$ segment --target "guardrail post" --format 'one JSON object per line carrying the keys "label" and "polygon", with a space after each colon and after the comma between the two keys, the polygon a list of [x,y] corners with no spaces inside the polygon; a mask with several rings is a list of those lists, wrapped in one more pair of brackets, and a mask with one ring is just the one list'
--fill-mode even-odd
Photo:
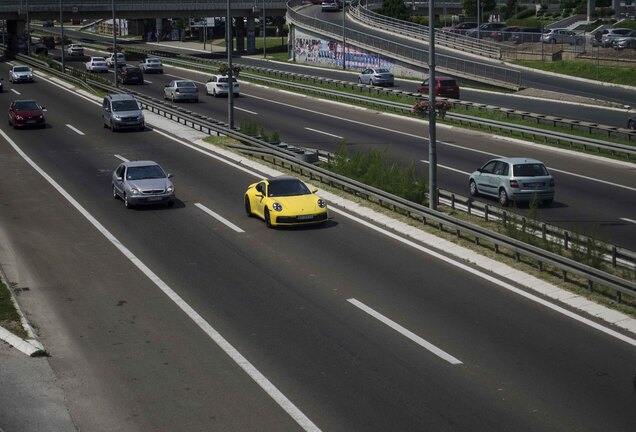
{"label": "guardrail post", "polygon": [[616,246],[612,246],[612,265],[615,269],[617,265],[617,251]]}
{"label": "guardrail post", "polygon": [[502,213],[502,223],[504,228],[506,227],[507,221],[507,212],[504,210]]}
{"label": "guardrail post", "polygon": [[543,261],[539,261],[538,264],[538,268],[541,273],[543,270],[544,264],[543,266]]}
{"label": "guardrail post", "polygon": [[519,262],[520,260],[520,254],[519,252],[515,252],[515,258],[516,262]]}
{"label": "guardrail post", "polygon": [[458,241],[461,237],[461,233],[460,229],[456,229],[456,234]]}
{"label": "guardrail post", "polygon": [[525,234],[526,230],[526,224],[527,222],[525,217],[523,217],[522,220],[522,233]]}
{"label": "guardrail post", "polygon": [[494,246],[495,253],[498,254],[499,252],[499,245],[495,243]]}
{"label": "guardrail post", "polygon": [[593,288],[593,282],[592,280],[588,280],[588,291],[591,292],[592,292]]}
{"label": "guardrail post", "polygon": [[569,237],[570,239],[569,233],[570,232],[566,231],[564,233],[564,248],[567,250],[569,247]]}
{"label": "guardrail post", "polygon": [[455,195],[453,194],[451,194],[451,207],[454,211],[455,207]]}
{"label": "guardrail post", "polygon": [[472,209],[472,200],[469,199],[467,203],[467,211],[468,215],[471,215]]}
{"label": "guardrail post", "polygon": [[617,303],[622,303],[622,293],[619,291],[617,291],[616,294],[616,299]]}
{"label": "guardrail post", "polygon": [[542,236],[542,238],[545,242],[546,238],[546,224],[544,223],[541,224]]}
{"label": "guardrail post", "polygon": [[484,217],[486,222],[490,221],[489,220],[489,206],[487,205],[485,205],[484,212]]}
{"label": "guardrail post", "polygon": [[475,239],[475,245],[479,246],[480,244],[480,240],[478,236],[476,236]]}
{"label": "guardrail post", "polygon": [[562,278],[563,282],[567,282],[567,272],[566,270],[562,270]]}

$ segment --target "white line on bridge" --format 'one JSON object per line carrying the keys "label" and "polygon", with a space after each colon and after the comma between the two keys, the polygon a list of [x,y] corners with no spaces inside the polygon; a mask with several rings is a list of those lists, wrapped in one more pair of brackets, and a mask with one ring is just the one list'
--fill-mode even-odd
{"label": "white line on bridge", "polygon": [[76,133],[83,136],[84,135],[86,135],[81,131],[69,124],[66,124],[67,127]]}
{"label": "white line on bridge", "polygon": [[127,162],[130,161],[126,158],[118,154],[115,154],[114,156],[119,159],[123,161],[123,162]]}
{"label": "white line on bridge", "polygon": [[239,227],[210,209],[199,203],[195,203],[194,205],[209,215],[216,219],[230,228],[236,232],[243,233],[244,231]]}
{"label": "white line on bridge", "polygon": [[234,109],[237,110],[239,110],[250,114],[257,115],[259,114],[256,112],[251,111],[243,108],[237,107],[235,105]]}
{"label": "white line on bridge", "polygon": [[326,135],[340,139],[344,139],[342,138],[344,137],[333,134],[325,132],[307,127],[303,128],[309,131],[318,133]]}
{"label": "white line on bridge", "polygon": [[346,300],[370,315],[409,339],[446,361],[454,365],[462,364],[461,361],[449,354],[410,331],[388,318],[378,312],[355,299],[351,298]]}
{"label": "white line on bridge", "polygon": [[21,93],[16,90],[12,88],[11,91],[15,93],[17,95],[21,95]]}

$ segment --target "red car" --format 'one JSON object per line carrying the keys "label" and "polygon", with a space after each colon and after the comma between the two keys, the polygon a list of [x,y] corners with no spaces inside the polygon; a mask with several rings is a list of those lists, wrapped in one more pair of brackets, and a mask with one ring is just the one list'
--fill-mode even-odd
{"label": "red car", "polygon": [[[454,78],[443,76],[435,76],[435,95],[437,96],[456,99],[459,99],[460,95],[460,90],[456,80]],[[426,79],[419,88],[418,92],[424,94],[429,94],[429,79]]]}
{"label": "red car", "polygon": [[34,100],[17,100],[12,102],[9,108],[8,117],[9,126],[11,124],[14,128],[23,127],[46,127],[46,124],[44,114],[45,108],[41,106]]}

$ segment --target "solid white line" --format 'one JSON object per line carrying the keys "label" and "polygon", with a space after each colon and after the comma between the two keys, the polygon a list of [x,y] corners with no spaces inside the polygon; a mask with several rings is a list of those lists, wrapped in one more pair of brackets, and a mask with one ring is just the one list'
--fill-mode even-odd
{"label": "solid white line", "polygon": [[454,365],[462,364],[461,361],[420,337],[408,330],[376,311],[355,299],[351,298],[346,300],[347,301],[380,321],[414,342],[446,361]]}
{"label": "solid white line", "polygon": [[20,93],[16,90],[12,88],[11,91],[13,92],[17,95],[21,95],[21,93]]}
{"label": "solid white line", "polygon": [[452,265],[460,269],[470,273],[532,301],[579,322],[635,347],[636,347],[636,339],[631,338],[579,315],[507,283],[455,260],[402,237],[356,216],[347,213],[331,206],[330,211],[341,215],[384,235]]}
{"label": "solid white line", "polygon": [[258,115],[258,113],[256,112],[251,111],[243,108],[237,107],[235,105],[234,109],[249,113],[249,114]]}
{"label": "solid white line", "polygon": [[120,155],[116,154],[114,156],[119,159],[123,161],[123,162],[127,162],[130,161],[126,158]]}
{"label": "solid white line", "polygon": [[318,130],[307,127],[305,127],[306,130],[322,134],[337,138],[339,139],[343,139],[343,137],[333,134],[332,134]]}
{"label": "solid white line", "polygon": [[[461,174],[470,175],[470,173],[462,171],[458,169],[443,165],[438,164],[437,166],[438,168],[442,168],[456,172]],[[425,160],[421,160],[419,161],[427,164],[429,164],[429,161]]]}
{"label": "solid white line", "polygon": [[144,83],[152,84],[152,81],[151,81],[144,79]]}
{"label": "solid white line", "polygon": [[240,228],[231,222],[203,205],[199,203],[195,203],[194,205],[205,212],[206,213],[219,221],[235,231],[239,233],[243,233],[245,231]]}
{"label": "solid white line", "polygon": [[84,136],[82,135],[86,135],[81,131],[69,124],[66,124],[67,127],[78,134]]}
{"label": "solid white line", "polygon": [[631,219],[627,218],[620,218],[620,220],[621,220],[632,223],[636,224],[636,220]]}
{"label": "solid white line", "polygon": [[320,432],[319,428],[307,417],[279,390],[216,330],[157,275],[127,248],[53,179],[21,150],[1,128],[0,134],[28,164],[44,178],[82,215],[135,266],[140,270],[196,324],[242,369],[290,416],[307,432]]}

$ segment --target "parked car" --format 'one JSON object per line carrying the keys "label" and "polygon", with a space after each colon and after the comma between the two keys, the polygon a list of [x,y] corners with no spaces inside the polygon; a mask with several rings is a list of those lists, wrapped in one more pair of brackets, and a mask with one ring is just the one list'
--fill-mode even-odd
{"label": "parked car", "polygon": [[46,20],[46,21],[42,23],[42,27],[53,27],[54,25],[52,20]]}
{"label": "parked car", "polygon": [[[444,76],[435,76],[435,95],[437,96],[449,98],[459,99],[460,95],[460,91],[459,86],[455,78]],[[426,79],[421,85],[417,92],[428,95],[429,93],[429,88],[430,80]]]}
{"label": "parked car", "polygon": [[335,11],[339,11],[340,7],[337,1],[335,0],[323,0],[321,3],[321,10],[322,12]]}
{"label": "parked car", "polygon": [[628,119],[627,124],[627,128],[636,130],[636,114],[632,114]]}
{"label": "parked car", "polygon": [[67,49],[67,55],[72,56],[84,56],[84,48],[82,45],[76,44],[70,44]]}
{"label": "parked car", "polygon": [[47,46],[43,44],[38,42],[31,45],[31,50],[36,54],[48,55],[48,50]]}
{"label": "parked car", "polygon": [[52,36],[42,36],[39,38],[39,42],[43,44],[48,48],[50,49],[54,49],[55,47],[55,38]]}
{"label": "parked car", "polygon": [[156,162],[148,160],[140,161],[129,161],[121,163],[114,171],[112,175],[112,195],[114,199],[122,199],[126,208],[131,208],[138,205],[158,204],[163,203],[170,207],[175,204],[175,187],[171,180],[173,176],[171,173],[166,174],[165,172]]}
{"label": "parked car", "polygon": [[138,67],[132,66],[124,64],[121,68],[118,66],[117,74],[117,78],[120,83],[125,84],[144,84],[144,80],[142,70]]}
{"label": "parked car", "polygon": [[532,27],[526,27],[517,32],[513,33],[510,40],[515,44],[524,43],[541,42],[542,33],[540,28]]}
{"label": "parked car", "polygon": [[494,41],[501,42],[511,40],[512,36],[516,33],[521,31],[528,27],[520,26],[507,26],[497,30],[493,31],[490,36]]}
{"label": "parked car", "polygon": [[194,82],[190,80],[174,80],[164,86],[164,99],[170,99],[174,102],[178,100],[190,100],[194,102],[198,102],[198,94],[199,90]]}
{"label": "parked car", "polygon": [[254,215],[263,219],[268,228],[285,225],[325,224],[328,219],[327,203],[316,194],[317,189],[311,189],[303,182],[293,177],[283,176],[274,178],[265,179],[249,185],[244,196],[244,210],[249,217]]}
{"label": "parked car", "polygon": [[115,55],[117,56],[117,60],[118,66],[119,68],[119,64],[125,64],[125,57],[123,53],[119,52],[118,53],[114,53],[107,57],[106,60],[108,67],[114,67],[115,61]]}
{"label": "parked car", "polygon": [[604,30],[601,38],[600,45],[602,47],[612,47],[613,41],[619,38],[627,35],[632,32],[632,29],[626,28],[608,28],[606,33]]}
{"label": "parked car", "polygon": [[[54,35],[55,44],[61,44],[62,42],[62,38],[60,35],[56,34],[57,35]],[[64,36],[63,42],[64,40],[64,45],[68,46],[69,45],[71,40],[70,39],[68,36]]]}
{"label": "parked car", "polygon": [[[220,95],[228,96],[228,81],[229,79],[227,75],[212,75],[208,80],[205,85],[206,89],[206,94],[216,97]],[[233,96],[239,97],[240,91],[239,84],[233,76],[232,80],[233,86]]]}
{"label": "parked car", "polygon": [[383,68],[367,68],[360,73],[357,81],[361,84],[365,84],[383,86],[394,86],[394,76],[389,69]]}
{"label": "parked car", "polygon": [[103,57],[90,57],[89,61],[85,63],[86,67],[86,70],[90,72],[97,72],[104,73],[108,72],[108,67],[106,61]]}
{"label": "parked car", "polygon": [[583,45],[585,40],[584,36],[576,33],[576,32],[566,29],[551,29],[542,34],[541,40],[543,43],[558,44],[556,43],[562,44],[567,43],[571,45]]}
{"label": "parked car", "polygon": [[10,105],[8,113],[8,123],[15,128],[24,127],[46,127],[46,123],[44,114],[45,108],[41,106],[34,100],[15,100]]}
{"label": "parked car", "polygon": [[489,36],[493,31],[497,31],[502,29],[502,28],[506,27],[506,23],[484,23],[479,26],[469,30],[466,32],[466,36],[471,37],[477,38],[478,37],[483,39]]}
{"label": "parked car", "polygon": [[123,129],[131,129],[144,130],[145,126],[145,120],[143,112],[134,96],[127,94],[111,94],[104,97],[102,105],[102,112],[103,126],[110,128],[112,132]]}
{"label": "parked car", "polygon": [[143,73],[158,73],[163,74],[163,68],[161,60],[158,58],[146,58],[143,62],[139,63],[139,67],[140,67]]}
{"label": "parked car", "polygon": [[443,28],[443,31],[455,34],[465,35],[467,31],[471,29],[476,28],[478,24],[477,22],[462,22],[452,26]]}
{"label": "parked car", "polygon": [[533,200],[541,201],[545,205],[552,205],[555,193],[555,184],[554,179],[543,163],[535,159],[517,158],[498,158],[489,161],[469,176],[469,191],[471,196],[476,197],[482,194],[498,198],[500,204],[505,207],[511,202],[529,202]]}
{"label": "parked car", "polygon": [[623,36],[616,38],[612,41],[612,48],[619,50],[629,48],[636,49],[636,29]]}
{"label": "parked car", "polygon": [[22,82],[34,82],[33,73],[29,66],[24,65],[13,65],[9,71],[9,81],[13,83]]}

